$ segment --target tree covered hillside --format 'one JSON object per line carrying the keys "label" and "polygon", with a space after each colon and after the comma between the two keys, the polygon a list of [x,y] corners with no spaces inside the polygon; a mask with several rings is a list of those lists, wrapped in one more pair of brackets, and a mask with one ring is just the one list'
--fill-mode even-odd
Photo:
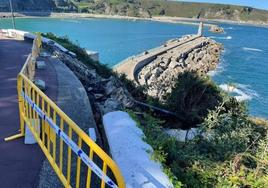
{"label": "tree covered hillside", "polygon": [[[91,13],[121,15],[141,17],[148,17],[161,15],[166,16],[172,16],[192,18],[224,19],[239,21],[252,21],[268,23],[268,11],[256,9],[251,7],[247,7],[228,5],[201,3],[178,2],[163,0],[22,0],[13,0],[14,8],[15,11],[45,11],[68,12],[80,12]],[[9,4],[8,0],[0,0],[0,11],[9,11]]]}

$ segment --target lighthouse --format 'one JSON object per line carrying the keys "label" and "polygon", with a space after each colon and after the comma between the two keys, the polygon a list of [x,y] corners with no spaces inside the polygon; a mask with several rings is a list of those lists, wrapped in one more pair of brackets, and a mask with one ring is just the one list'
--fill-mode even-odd
{"label": "lighthouse", "polygon": [[201,36],[203,35],[203,22],[200,22],[198,32],[198,34],[196,35]]}

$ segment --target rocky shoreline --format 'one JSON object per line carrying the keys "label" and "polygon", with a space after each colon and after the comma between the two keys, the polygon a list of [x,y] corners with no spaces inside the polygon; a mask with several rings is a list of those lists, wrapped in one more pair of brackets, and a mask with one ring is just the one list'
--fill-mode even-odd
{"label": "rocky shoreline", "polygon": [[[201,76],[216,68],[217,64],[219,63],[221,51],[223,50],[223,45],[209,38],[205,38],[205,42],[200,45],[195,47],[188,52],[183,53],[178,49],[175,48],[166,52],[166,53],[159,55],[150,63],[142,68],[138,74],[138,83],[143,86],[147,87],[147,94],[164,102],[166,95],[172,91],[172,89],[176,82],[178,75],[186,71],[191,71],[199,73]],[[191,36],[185,36],[179,40],[186,40]]]}

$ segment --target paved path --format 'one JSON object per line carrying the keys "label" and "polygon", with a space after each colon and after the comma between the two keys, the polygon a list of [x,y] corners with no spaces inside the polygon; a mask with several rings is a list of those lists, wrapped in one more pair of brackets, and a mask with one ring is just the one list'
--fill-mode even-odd
{"label": "paved path", "polygon": [[[28,55],[30,53],[32,44],[21,41],[0,39],[0,187],[21,188],[33,188],[37,187],[39,180],[39,174],[44,156],[41,150],[37,144],[33,145],[25,145],[23,138],[15,140],[5,143],[4,138],[18,133],[19,125],[19,116],[17,99],[16,80],[17,75],[25,62]],[[50,80],[50,84],[57,83],[55,78],[52,73],[52,78],[48,79],[49,75],[45,74],[45,79]],[[52,96],[56,97],[55,90],[49,89],[48,92]]]}
{"label": "paved path", "polygon": [[[27,42],[8,39],[4,39],[0,37],[0,187],[6,188],[25,188],[48,187],[61,187],[61,183],[57,179],[56,175],[46,160],[44,155],[40,148],[37,144],[31,145],[24,145],[24,138],[6,142],[4,140],[4,138],[18,133],[19,125],[19,117],[16,84],[17,86],[17,76],[25,62],[29,53],[30,53],[32,44]],[[70,70],[61,62],[56,59],[48,57],[49,58],[38,58],[38,60],[42,60],[46,62],[46,68],[43,70],[36,70],[35,79],[41,79],[45,81],[47,90],[46,88],[45,94],[51,99],[86,132],[88,132],[88,127],[97,128],[93,116],[89,101],[85,90],[80,82]],[[39,178],[41,171],[42,179]]]}
{"label": "paved path", "polygon": [[21,69],[31,49],[31,44],[13,40],[0,40],[0,153],[1,151],[0,160],[0,177],[1,187],[32,187],[36,185],[42,157],[39,147],[35,145],[23,145],[23,138],[9,142],[5,142],[4,138],[18,133],[19,125],[19,119],[16,84],[16,76]]}

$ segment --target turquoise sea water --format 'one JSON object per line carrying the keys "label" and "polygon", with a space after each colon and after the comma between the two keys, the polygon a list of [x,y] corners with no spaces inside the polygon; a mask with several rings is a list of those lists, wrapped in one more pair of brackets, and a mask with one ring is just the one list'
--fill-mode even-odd
{"label": "turquoise sea water", "polygon": [[[127,57],[134,55],[148,49],[158,46],[167,40],[189,34],[197,32],[197,26],[144,21],[134,21],[107,19],[53,19],[49,18],[27,19],[17,19],[17,29],[31,31],[52,32],[58,35],[68,35],[70,39],[78,42],[81,46],[91,50],[99,51],[101,62],[107,64],[111,67]],[[205,35],[213,37],[215,40],[224,44],[225,50],[222,56],[222,60],[216,71],[211,73],[214,80],[222,87],[226,84],[230,83],[235,84],[238,88],[234,95],[240,95],[240,97],[248,100],[251,114],[268,118],[268,29],[259,27],[234,25],[226,24],[220,24],[227,31],[223,34],[212,34],[206,30]],[[0,28],[12,28],[10,20],[0,20]]]}

